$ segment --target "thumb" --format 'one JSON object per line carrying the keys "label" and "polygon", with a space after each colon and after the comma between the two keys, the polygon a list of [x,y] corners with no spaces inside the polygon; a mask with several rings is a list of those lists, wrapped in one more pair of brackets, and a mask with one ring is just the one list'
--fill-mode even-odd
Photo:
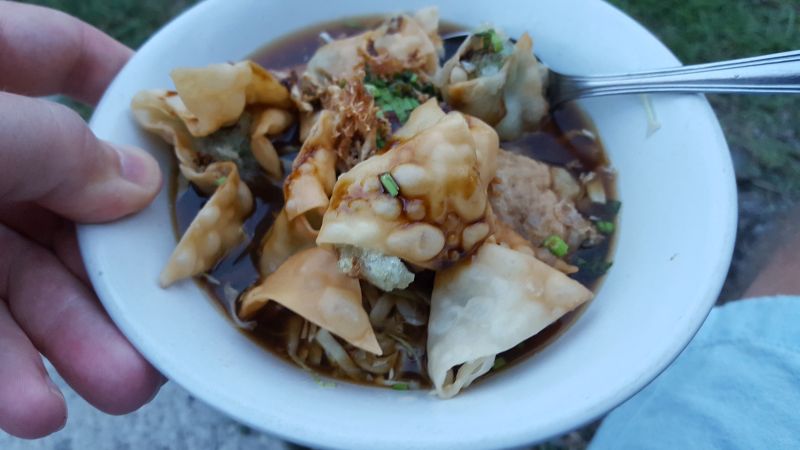
{"label": "thumb", "polygon": [[157,162],[143,150],[133,147],[116,145],[97,139],[78,115],[66,107],[40,100],[0,92],[0,116],[5,118],[0,123],[0,202],[34,202],[67,218],[79,222],[99,222],[113,220],[140,210],[150,203],[161,187],[162,179]]}

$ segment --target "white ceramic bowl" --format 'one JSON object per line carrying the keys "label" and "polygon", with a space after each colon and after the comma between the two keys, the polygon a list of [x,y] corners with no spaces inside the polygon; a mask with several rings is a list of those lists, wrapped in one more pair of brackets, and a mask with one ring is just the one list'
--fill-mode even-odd
{"label": "white ceramic bowl", "polygon": [[[445,402],[423,392],[399,392],[338,382],[335,388],[322,388],[307,374],[264,351],[238,331],[194,283],[186,282],[165,290],[158,288],[157,277],[175,244],[166,189],[144,212],[113,224],[80,227],[83,254],[95,288],[114,321],[137,348],[166,376],[209,404],[255,428],[310,446],[349,448],[463,448],[508,447],[547,439],[599,417],[635,393],[664,369],[688,343],[714,303],[729,264],[735,234],[736,192],[729,152],[713,112],[702,95],[659,95],[651,98],[662,129],[648,137],[645,110],[639,96],[596,99],[582,103],[599,129],[619,177],[619,192],[623,203],[615,263],[597,297],[574,326],[542,352]],[[138,129],[129,112],[129,100],[140,89],[172,86],[167,73],[173,68],[241,59],[276,37],[314,23],[352,15],[392,12],[397,2],[382,0],[365,2],[234,0],[214,0],[198,5],[156,34],[123,69],[98,106],[90,125],[99,137],[150,149],[159,159],[165,174],[170,174],[170,154],[162,143]],[[542,59],[561,71],[591,74],[678,65],[677,59],[639,24],[605,3],[587,0],[470,2],[439,0],[442,19],[474,26],[490,20],[515,36],[530,30]],[[403,1],[407,11],[426,5],[434,0]]]}

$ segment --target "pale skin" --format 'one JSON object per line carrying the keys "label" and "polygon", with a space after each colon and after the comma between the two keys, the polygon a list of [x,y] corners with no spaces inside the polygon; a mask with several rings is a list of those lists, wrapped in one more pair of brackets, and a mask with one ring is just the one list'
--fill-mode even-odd
{"label": "pale skin", "polygon": [[134,213],[147,205],[161,187],[161,174],[155,161],[141,150],[114,145],[97,139],[78,115],[65,107],[35,97],[62,94],[94,105],[118,71],[132,55],[132,51],[99,31],[65,14],[39,7],[0,1],[0,126],[0,330],[0,428],[13,435],[24,438],[42,437],[63,427],[68,416],[64,399],[46,373],[41,354],[49,360],[75,391],[100,410],[114,415],[134,411],[153,398],[165,379],[139,355],[108,318],[92,290],[80,256],[75,233],[75,223],[106,222]]}
{"label": "pale skin", "polygon": [[[0,429],[22,438],[43,437],[63,427],[68,416],[64,399],[45,371],[41,355],[49,359],[66,381],[91,404],[109,414],[123,414],[136,410],[154,397],[164,380],[123,337],[104,312],[92,290],[78,248],[73,224],[110,221],[136,212],[148,204],[161,187],[161,175],[155,160],[139,149],[112,145],[97,139],[77,114],[66,108],[35,97],[61,93],[90,104],[96,103],[112,78],[131,56],[132,51],[99,31],[65,14],[39,7],[0,1],[0,72]],[[783,242],[744,297],[800,293],[800,232],[792,228],[785,237],[773,236]]]}

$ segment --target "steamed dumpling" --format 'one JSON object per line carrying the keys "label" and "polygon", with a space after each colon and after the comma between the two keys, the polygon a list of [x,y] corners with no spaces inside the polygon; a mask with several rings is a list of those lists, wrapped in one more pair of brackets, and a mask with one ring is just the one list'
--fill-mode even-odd
{"label": "steamed dumpling", "polygon": [[246,184],[240,180],[236,165],[231,162],[220,162],[210,165],[206,170],[207,175],[215,177],[219,186],[194,219],[182,237],[159,278],[163,288],[179,280],[203,273],[214,267],[227,252],[238,244],[244,236],[242,224],[252,210],[253,204],[252,194]]}
{"label": "steamed dumpling", "polygon": [[[451,264],[473,251],[489,234],[487,188],[494,176],[498,142],[496,134],[483,122],[456,112],[444,114],[432,99],[414,112],[407,125],[409,130],[399,130],[398,135],[404,138],[385,153],[371,157],[338,178],[317,239],[317,244],[350,245],[398,257],[416,266],[435,269]],[[394,196],[382,184],[380,177],[389,173],[400,189]]]}
{"label": "steamed dumpling", "polygon": [[593,294],[587,288],[527,253],[492,243],[484,243],[474,256],[436,274],[432,296],[428,332],[428,372],[438,395],[444,398],[452,397],[492,367],[496,355],[511,348],[534,335],[563,315],[590,299]]}
{"label": "steamed dumpling", "polygon": [[338,270],[336,253],[328,249],[314,247],[302,251],[290,257],[274,272],[253,288],[244,294],[239,314],[242,319],[247,320],[251,318],[270,300],[275,301],[306,319],[357,347],[377,355],[383,354],[366,313],[362,305],[361,289],[358,280],[349,277]]}
{"label": "steamed dumpling", "polygon": [[526,131],[536,130],[549,107],[544,95],[547,73],[547,68],[539,64],[532,52],[532,40],[527,33],[523,34],[514,46],[505,37],[490,29],[474,34],[467,38],[452,58],[446,62],[436,76],[436,82],[446,102],[455,109],[480,118],[494,127],[502,140],[513,140]]}

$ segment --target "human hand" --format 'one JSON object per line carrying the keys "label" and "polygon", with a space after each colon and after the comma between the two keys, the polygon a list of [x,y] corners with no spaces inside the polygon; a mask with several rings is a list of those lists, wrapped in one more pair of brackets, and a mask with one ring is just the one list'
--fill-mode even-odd
{"label": "human hand", "polygon": [[0,1],[0,202],[0,428],[22,438],[38,438],[64,427],[67,413],[64,398],[46,374],[40,353],[50,360],[62,377],[87,401],[106,413],[123,414],[135,410],[153,398],[164,379],[145,361],[114,326],[93,294],[77,245],[74,222],[100,222],[114,220],[147,206],[161,187],[161,176],[156,161],[139,149],[119,147],[97,139],[78,115],[66,107],[31,97],[61,93],[93,105],[133,52],[103,33],[65,14],[39,7]]}

